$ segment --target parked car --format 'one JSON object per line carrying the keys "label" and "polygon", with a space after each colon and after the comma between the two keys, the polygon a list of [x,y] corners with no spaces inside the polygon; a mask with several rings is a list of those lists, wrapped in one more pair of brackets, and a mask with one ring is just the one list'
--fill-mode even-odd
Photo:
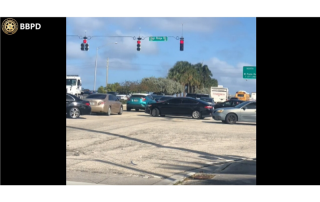
{"label": "parked car", "polygon": [[215,104],[214,103],[214,99],[209,97],[201,97],[200,100],[204,101],[211,105]]}
{"label": "parked car", "polygon": [[221,102],[223,103],[218,103],[214,105],[214,109],[225,107],[233,107],[239,104],[244,102],[244,101],[236,99],[230,99],[229,101]]}
{"label": "parked car", "polygon": [[145,110],[147,105],[147,104],[151,103],[155,103],[157,101],[154,101],[152,96],[148,94],[140,93],[133,93],[129,99],[128,97],[127,104],[127,111],[131,111],[131,109],[135,109],[135,111],[139,111],[141,109]]}
{"label": "parked car", "polygon": [[116,96],[119,94],[116,92],[107,92],[107,94],[112,94]]}
{"label": "parked car", "polygon": [[234,124],[238,121],[239,122],[256,122],[256,102],[254,101],[245,101],[234,107],[230,107],[214,109],[212,114],[212,118],[215,120],[221,120],[223,123]]}
{"label": "parked car", "polygon": [[119,100],[127,100],[127,95],[126,95],[120,94],[122,95],[117,95],[117,98],[119,98]]}
{"label": "parked car", "polygon": [[74,95],[67,93],[66,96],[66,111],[67,117],[75,119],[80,117],[80,115],[86,115],[91,113],[91,107],[89,102],[81,99]]}
{"label": "parked car", "polygon": [[[203,119],[206,117],[211,117],[212,115],[212,106],[206,102],[199,100],[191,98],[183,97],[180,97],[176,98],[172,98],[163,102],[157,103],[152,103],[148,105],[148,108],[150,112],[150,115],[154,117],[160,116],[171,115],[186,116],[190,116],[195,119]],[[146,113],[148,113],[147,111],[146,109]]]}
{"label": "parked car", "polygon": [[85,99],[85,100],[90,102],[91,108],[91,112],[96,113],[105,113],[109,116],[112,114],[117,114],[121,115],[123,111],[123,107],[122,104],[116,96],[112,94],[108,94],[96,93],[98,94],[94,94],[88,95]]}

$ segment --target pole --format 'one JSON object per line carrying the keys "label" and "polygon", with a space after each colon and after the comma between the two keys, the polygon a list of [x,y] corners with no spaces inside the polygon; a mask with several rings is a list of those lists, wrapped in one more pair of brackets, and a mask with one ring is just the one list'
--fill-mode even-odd
{"label": "pole", "polygon": [[106,79],[106,89],[108,93],[107,87],[108,83],[108,67],[109,59],[107,57],[107,72],[106,76],[107,74]]}
{"label": "pole", "polygon": [[94,92],[96,88],[96,77],[97,63],[97,57],[98,53],[98,49],[97,47],[96,56],[95,68],[94,79]]}

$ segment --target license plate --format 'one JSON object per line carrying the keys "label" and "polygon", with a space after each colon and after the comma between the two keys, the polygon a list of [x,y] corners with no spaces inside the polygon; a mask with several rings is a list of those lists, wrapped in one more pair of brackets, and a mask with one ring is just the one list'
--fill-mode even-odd
{"label": "license plate", "polygon": [[139,100],[135,99],[133,100],[136,102]]}

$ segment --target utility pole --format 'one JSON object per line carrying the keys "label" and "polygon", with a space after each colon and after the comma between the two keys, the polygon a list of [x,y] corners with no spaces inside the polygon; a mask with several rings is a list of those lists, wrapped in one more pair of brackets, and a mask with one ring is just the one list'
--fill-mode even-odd
{"label": "utility pole", "polygon": [[95,68],[94,79],[94,90],[95,92],[96,84],[96,77],[97,63],[97,57],[98,53],[98,49],[97,47],[96,56]]}
{"label": "utility pole", "polygon": [[108,82],[108,67],[109,59],[107,57],[107,72],[106,76],[107,74],[106,79],[106,91],[108,92],[107,88]]}

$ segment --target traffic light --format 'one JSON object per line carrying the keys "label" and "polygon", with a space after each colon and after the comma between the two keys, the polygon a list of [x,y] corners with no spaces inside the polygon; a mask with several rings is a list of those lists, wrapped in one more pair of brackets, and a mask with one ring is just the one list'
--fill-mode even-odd
{"label": "traffic light", "polygon": [[182,36],[180,39],[180,51],[183,51],[184,49],[184,39]]}
{"label": "traffic light", "polygon": [[141,43],[140,39],[141,41],[141,38],[139,36],[137,43],[137,51],[140,51]]}
{"label": "traffic light", "polygon": [[84,43],[82,43],[81,46],[81,50],[84,51]]}
{"label": "traffic light", "polygon": [[89,44],[87,42],[87,37],[84,37],[83,39],[83,43],[81,45],[81,50],[84,51],[84,50],[87,51],[89,50]]}
{"label": "traffic light", "polygon": [[86,43],[85,46],[85,50],[88,51],[89,49],[89,44]]}

